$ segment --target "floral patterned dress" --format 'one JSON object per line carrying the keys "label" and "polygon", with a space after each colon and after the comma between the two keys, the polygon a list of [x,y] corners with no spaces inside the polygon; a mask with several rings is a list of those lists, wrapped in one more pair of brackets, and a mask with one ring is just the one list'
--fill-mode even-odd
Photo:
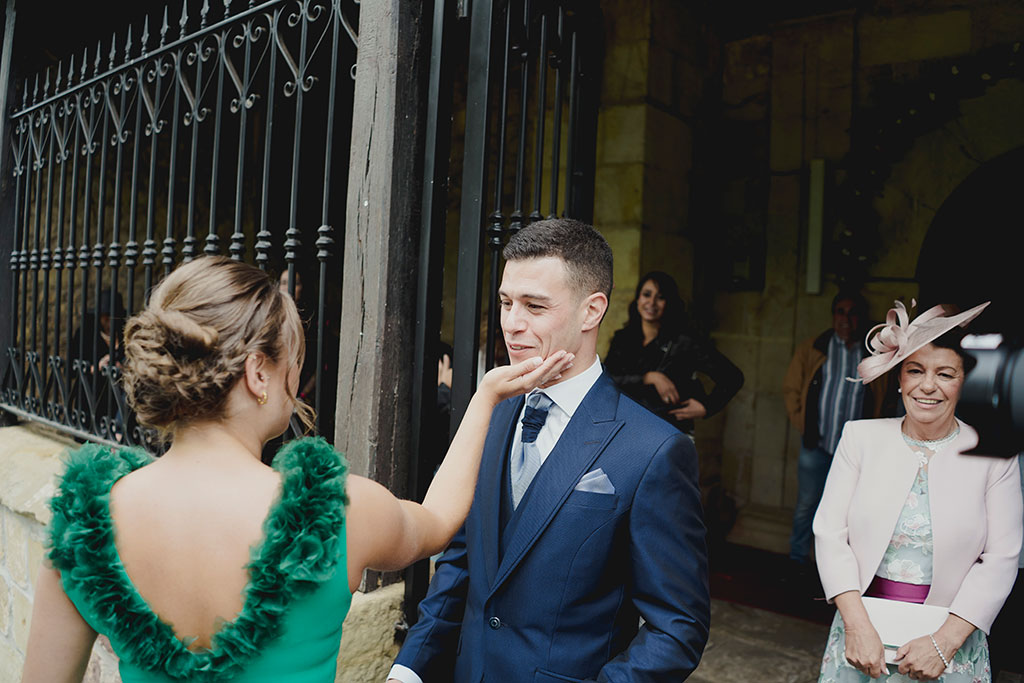
{"label": "floral patterned dress", "polygon": [[[928,460],[921,454],[921,466],[902,510],[889,545],[875,574],[885,579],[914,584],[930,584],[932,579],[933,547],[928,488]],[[888,664],[888,674],[879,679],[872,679],[852,666],[845,658],[845,630],[843,621],[837,609],[831,628],[822,662],[819,683],[864,683],[882,681],[889,683],[908,683],[911,679],[897,672],[897,665]],[[944,683],[990,683],[992,679],[987,640],[983,631],[975,629],[954,656],[947,671],[938,680]]]}

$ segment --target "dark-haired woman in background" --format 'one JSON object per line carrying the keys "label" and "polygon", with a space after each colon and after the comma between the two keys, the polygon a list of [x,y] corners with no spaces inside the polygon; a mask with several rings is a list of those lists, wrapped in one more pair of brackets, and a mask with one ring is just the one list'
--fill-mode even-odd
{"label": "dark-haired woman in background", "polygon": [[[643,276],[638,283],[634,300],[630,305],[628,322],[613,337],[605,363],[606,369],[626,394],[686,433],[693,433],[694,420],[712,416],[723,408],[742,386],[744,379],[741,371],[690,325],[675,280],[663,271],[653,271]],[[700,373],[711,379],[715,387],[707,394],[695,373]]]}

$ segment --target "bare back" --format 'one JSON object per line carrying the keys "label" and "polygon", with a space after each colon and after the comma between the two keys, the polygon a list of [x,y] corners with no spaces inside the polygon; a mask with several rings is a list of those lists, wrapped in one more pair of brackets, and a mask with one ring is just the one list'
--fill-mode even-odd
{"label": "bare back", "polygon": [[179,639],[196,638],[191,647],[208,647],[223,621],[232,621],[241,610],[249,577],[246,567],[251,549],[263,540],[263,524],[280,491],[280,475],[254,460],[248,465],[216,466],[197,460],[172,460],[168,458],[157,461],[122,478],[111,490],[111,508],[117,552],[135,589],[161,619],[171,625]]}

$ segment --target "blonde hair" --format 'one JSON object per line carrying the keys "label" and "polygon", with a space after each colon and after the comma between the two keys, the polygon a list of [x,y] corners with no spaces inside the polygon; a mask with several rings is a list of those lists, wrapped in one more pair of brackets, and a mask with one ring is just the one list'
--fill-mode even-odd
{"label": "blonde hair", "polygon": [[[125,342],[124,389],[141,425],[157,429],[164,436],[198,418],[215,419],[223,416],[228,393],[244,374],[247,355],[258,351],[277,364],[285,360],[289,368],[303,365],[305,346],[302,322],[292,298],[280,292],[277,281],[256,267],[219,256],[204,256],[178,267],[155,288],[146,308],[127,322],[124,333]],[[299,399],[289,395],[302,422],[310,429],[314,418],[313,410]]]}

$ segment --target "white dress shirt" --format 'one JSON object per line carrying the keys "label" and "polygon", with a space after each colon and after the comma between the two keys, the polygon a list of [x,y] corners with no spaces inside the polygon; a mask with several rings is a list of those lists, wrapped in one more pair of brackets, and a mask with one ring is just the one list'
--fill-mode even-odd
{"label": "white dress shirt", "polygon": [[[543,427],[539,431],[536,441],[543,462],[547,459],[574,414],[603,371],[599,358],[595,357],[595,361],[587,370],[573,377],[543,389],[536,389],[531,393],[543,391],[553,402]],[[388,679],[395,679],[403,683],[423,683],[419,675],[407,667],[395,663],[389,673]],[[510,453],[516,453],[522,442],[522,416],[525,411],[521,411],[511,445]]]}

